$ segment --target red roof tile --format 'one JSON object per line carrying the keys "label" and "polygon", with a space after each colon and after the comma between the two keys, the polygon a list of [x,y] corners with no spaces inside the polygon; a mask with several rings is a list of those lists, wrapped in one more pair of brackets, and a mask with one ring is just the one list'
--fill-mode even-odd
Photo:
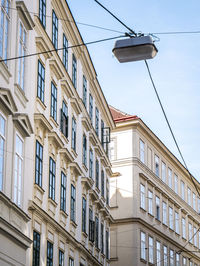
{"label": "red roof tile", "polygon": [[125,121],[138,119],[140,118],[135,115],[131,115],[121,111],[109,105],[110,110],[114,121],[116,122],[114,123]]}

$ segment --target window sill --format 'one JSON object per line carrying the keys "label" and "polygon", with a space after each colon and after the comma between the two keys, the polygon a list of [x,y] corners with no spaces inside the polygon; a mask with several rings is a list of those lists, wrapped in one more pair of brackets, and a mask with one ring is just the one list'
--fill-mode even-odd
{"label": "window sill", "polygon": [[19,100],[23,106],[25,108],[28,101],[28,100],[25,95],[25,93],[22,88],[21,88],[19,84],[15,83],[14,86],[14,91]]}
{"label": "window sill", "polygon": [[172,232],[174,232],[174,229],[169,227],[169,230]]}
{"label": "window sill", "polygon": [[77,225],[74,221],[70,220],[70,225],[71,225],[75,228],[77,228]]}
{"label": "window sill", "polygon": [[167,228],[169,226],[165,223],[162,224]]}
{"label": "window sill", "polygon": [[100,189],[97,187],[95,187],[95,190],[98,192],[96,193],[100,193]]}
{"label": "window sill", "polygon": [[52,116],[50,116],[50,122],[52,122],[56,128],[59,126],[57,122],[54,120]]}
{"label": "window sill", "polygon": [[0,73],[2,73],[3,77],[4,77],[6,82],[9,83],[9,78],[12,76],[8,69],[8,66],[4,63],[6,62],[1,62],[0,67]]}
{"label": "window sill", "polygon": [[55,215],[56,210],[57,206],[57,203],[53,200],[50,198],[48,198],[48,210],[54,217]]}
{"label": "window sill", "polygon": [[140,258],[140,261],[144,263],[145,264],[147,264],[147,261],[144,259]]}
{"label": "window sill", "polygon": [[68,145],[69,141],[69,140],[62,132],[61,130],[61,136]]}
{"label": "window sill", "polygon": [[157,218],[155,218],[156,221],[160,223],[161,223],[161,220]]}
{"label": "window sill", "polygon": [[72,148],[71,147],[71,151],[74,156],[77,157],[78,155],[74,149]]}
{"label": "window sill", "polygon": [[65,227],[66,226],[68,214],[62,210],[60,210],[60,222],[63,227]]}
{"label": "window sill", "polygon": [[38,102],[39,104],[45,112],[46,108],[46,105],[42,102],[40,98],[37,97],[36,100],[37,104]]}
{"label": "window sill", "polygon": [[152,218],[154,218],[154,215],[150,213],[147,214]]}
{"label": "window sill", "polygon": [[82,231],[82,236],[86,238],[88,237],[88,234],[87,233]]}
{"label": "window sill", "polygon": [[75,238],[76,232],[77,225],[74,221],[70,220],[70,232]]}
{"label": "window sill", "polygon": [[82,165],[83,168],[87,173],[88,169],[84,163]]}
{"label": "window sill", "polygon": [[140,205],[140,210],[144,212],[146,212],[146,210],[142,207]]}
{"label": "window sill", "polygon": [[45,192],[42,187],[41,187],[37,184],[35,182],[34,187],[34,199],[38,204],[41,208],[41,206],[43,201],[43,196]]}

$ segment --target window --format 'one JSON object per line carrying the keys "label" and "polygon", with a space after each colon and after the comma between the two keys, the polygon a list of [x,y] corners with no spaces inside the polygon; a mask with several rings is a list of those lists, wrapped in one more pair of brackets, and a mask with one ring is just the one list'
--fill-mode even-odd
{"label": "window", "polygon": [[87,81],[84,75],[83,76],[83,103],[85,107],[86,109],[87,107]]}
{"label": "window", "polygon": [[106,231],[106,259],[109,259],[109,233],[110,232]]}
{"label": "window", "polygon": [[38,232],[34,231],[33,232],[33,264],[31,265],[35,266],[39,266],[40,264],[40,234]]}
{"label": "window", "polygon": [[74,266],[74,259],[70,258],[69,259],[69,266]]}
{"label": "window", "polygon": [[141,259],[147,260],[146,259],[146,234],[143,232],[141,232]]}
{"label": "window", "polygon": [[179,194],[178,193],[178,177],[175,173],[174,178],[174,189],[175,193]]}
{"label": "window", "polygon": [[153,215],[153,194],[149,189],[148,191],[148,210],[149,214]]}
{"label": "window", "polygon": [[58,19],[53,9],[52,16],[52,42],[56,50],[58,47]]}
{"label": "window", "polygon": [[60,129],[62,133],[63,133],[66,138],[68,138],[68,108],[65,102],[63,101],[62,105],[61,114],[60,119],[61,117],[60,124]]}
{"label": "window", "polygon": [[176,266],[180,266],[180,254],[178,253],[176,253]]}
{"label": "window", "polygon": [[[1,4],[0,25],[0,57],[3,59],[7,59],[8,55],[8,35],[9,31],[10,17],[10,1],[8,0],[3,0],[2,2],[1,0]],[[6,64],[6,61],[5,62]]]}
{"label": "window", "polygon": [[193,236],[194,242],[194,246],[197,247],[197,228],[195,227],[193,227]]}
{"label": "window", "polygon": [[93,98],[91,94],[89,96],[89,116],[92,123],[93,120]]}
{"label": "window", "polygon": [[156,241],[156,254],[157,264],[155,265],[160,266],[161,266],[161,245],[159,241]]}
{"label": "window", "polygon": [[93,178],[93,153],[92,149],[90,149],[89,156],[89,177],[92,178]]}
{"label": "window", "polygon": [[163,207],[162,205],[163,209],[163,224],[167,225],[167,206],[166,202],[163,202]]}
{"label": "window", "polygon": [[187,259],[184,257],[183,256],[182,263],[183,261],[183,266],[187,266]]}
{"label": "window", "polygon": [[3,188],[3,186],[4,166],[5,146],[5,120],[0,113],[0,192]]}
{"label": "window", "polygon": [[140,207],[144,209],[145,209],[145,186],[142,184],[140,184]]}
{"label": "window", "polygon": [[191,240],[193,240],[192,231],[192,225],[190,222],[188,225],[189,229],[188,230],[188,239],[190,243],[194,242]]}
{"label": "window", "polygon": [[94,242],[94,226],[95,224],[93,220],[93,212],[91,208],[89,208],[89,241]]}
{"label": "window", "polygon": [[68,70],[68,41],[64,33],[63,36],[63,63],[66,70]]}
{"label": "window", "polygon": [[159,178],[159,158],[156,154],[155,157],[155,173]]}
{"label": "window", "polygon": [[200,198],[197,198],[197,203],[198,207],[197,205],[197,211],[199,215],[200,213]]}
{"label": "window", "polygon": [[47,242],[47,266],[53,266],[53,244],[48,241]]}
{"label": "window", "polygon": [[99,135],[99,111],[97,107],[95,109],[95,130],[98,137]]}
{"label": "window", "polygon": [[104,196],[104,172],[102,169],[101,174],[101,194],[103,198]]}
{"label": "window", "polygon": [[168,184],[171,189],[172,189],[172,171],[169,167],[168,169]]}
{"label": "window", "polygon": [[187,201],[190,206],[191,206],[191,190],[188,186],[187,193]]}
{"label": "window", "polygon": [[16,136],[15,159],[14,184],[14,202],[19,206],[21,206],[21,200],[22,186],[22,182],[23,158],[23,142],[21,138],[16,134]]}
{"label": "window", "polygon": [[56,121],[57,121],[57,89],[53,82],[51,82],[51,113],[50,113],[52,118]]}
{"label": "window", "polygon": [[168,253],[167,246],[163,246],[163,266],[168,266]]}
{"label": "window", "polygon": [[72,58],[72,82],[76,90],[77,86],[77,63],[76,58],[73,53]]}
{"label": "window", "polygon": [[71,184],[71,210],[70,215],[71,213],[70,217],[73,222],[75,222],[75,216],[76,208],[75,210],[76,206],[75,207],[76,203],[76,191],[75,187]]}
{"label": "window", "polygon": [[64,254],[60,249],[59,252],[59,266],[64,266]]}
{"label": "window", "polygon": [[104,143],[105,145],[104,140],[104,122],[101,118],[101,143],[104,148]]}
{"label": "window", "polygon": [[169,228],[173,230],[174,226],[173,214],[173,210],[170,206],[169,209]]}
{"label": "window", "polygon": [[35,183],[41,187],[42,187],[42,180],[43,164],[43,147],[37,140],[36,142],[36,151],[35,168]]}
{"label": "window", "polygon": [[102,222],[101,225],[101,253],[104,254],[104,226]]}
{"label": "window", "polygon": [[145,148],[144,143],[140,138],[140,159],[143,164],[145,161]]}
{"label": "window", "polygon": [[184,201],[185,199],[185,185],[183,181],[181,181],[181,197]]}
{"label": "window", "polygon": [[170,249],[170,266],[174,266],[174,251]]}
{"label": "window", "polygon": [[83,196],[82,201],[82,232],[86,233],[86,200]]}
{"label": "window", "polygon": [[198,231],[198,236],[199,244],[198,248],[200,249],[200,231]]}
{"label": "window", "polygon": [[84,133],[83,138],[83,163],[87,168],[87,139]]}
{"label": "window", "polygon": [[175,231],[178,235],[180,233],[179,228],[179,216],[178,212],[175,212]]}
{"label": "window", "polygon": [[185,240],[186,238],[186,225],[185,218],[182,217],[182,236]]}
{"label": "window", "polygon": [[[26,50],[26,32],[24,26],[20,20],[19,25],[19,41],[18,54],[19,58],[21,56],[25,56]],[[22,88],[20,89],[24,90],[24,86],[25,72],[25,57],[22,57],[18,59],[18,85]]]}
{"label": "window", "polygon": [[75,152],[76,150],[76,121],[73,116],[72,121],[72,148]]}
{"label": "window", "polygon": [[196,195],[197,194],[193,193],[193,209],[196,210]]}
{"label": "window", "polygon": [[39,17],[40,21],[45,29],[46,25],[46,0],[39,0]]}
{"label": "window", "polygon": [[149,262],[152,263],[154,262],[154,254],[152,253],[154,253],[153,238],[149,236]]}
{"label": "window", "polygon": [[95,245],[98,249],[99,244],[98,239],[99,241],[99,221],[98,217],[95,217]]}
{"label": "window", "polygon": [[116,159],[115,153],[116,139],[111,139],[109,147],[110,152],[109,153],[109,157],[110,161],[112,161]]}
{"label": "window", "polygon": [[44,96],[45,80],[45,69],[43,65],[39,59],[38,61],[38,70],[37,85],[37,96],[44,104]]}
{"label": "window", "polygon": [[106,186],[106,204],[109,205],[109,183],[107,179]]}
{"label": "window", "polygon": [[96,160],[96,172],[95,176],[96,182],[96,187],[99,188],[99,162],[97,158]]}
{"label": "window", "polygon": [[166,165],[163,161],[162,164],[162,178],[163,182],[167,183],[166,182]]}
{"label": "window", "polygon": [[54,160],[50,157],[49,166],[49,198],[50,198],[55,201],[55,180],[56,168],[56,164]]}
{"label": "window", "polygon": [[65,212],[66,212],[66,177],[64,173],[62,171],[61,174],[61,188],[60,203],[60,209]]}
{"label": "window", "polygon": [[156,219],[160,220],[160,198],[156,196]]}

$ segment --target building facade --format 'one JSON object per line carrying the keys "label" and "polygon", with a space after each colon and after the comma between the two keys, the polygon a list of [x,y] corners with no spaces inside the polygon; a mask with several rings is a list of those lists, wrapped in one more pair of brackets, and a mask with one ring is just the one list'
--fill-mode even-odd
{"label": "building facade", "polygon": [[0,10],[0,59],[4,59],[0,63],[0,265],[109,265],[110,212],[109,207],[109,178],[112,173],[108,153],[109,128],[114,129],[114,123],[107,103],[97,79],[96,73],[86,46],[76,46],[83,43],[81,36],[68,5],[65,0],[49,0],[25,1],[2,0]]}
{"label": "building facade", "polygon": [[[144,123],[140,118],[126,114],[112,107],[110,107],[116,126],[111,135],[110,152],[113,174],[110,185],[110,197],[111,213],[114,220],[111,226],[111,265],[150,265],[165,266],[169,265],[194,266],[200,265],[200,257],[199,253],[200,245],[200,234],[199,230],[200,220],[199,216],[200,210],[200,199],[198,193],[187,171],[179,161]],[[200,184],[194,179],[195,186],[200,192]]]}

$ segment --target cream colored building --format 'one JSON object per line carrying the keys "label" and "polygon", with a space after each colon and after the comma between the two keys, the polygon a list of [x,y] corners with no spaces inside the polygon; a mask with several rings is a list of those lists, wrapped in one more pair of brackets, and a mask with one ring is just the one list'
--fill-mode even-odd
{"label": "cream colored building", "polygon": [[[0,59],[4,60],[0,62],[0,265],[71,265],[109,265],[109,246],[110,224],[111,218],[109,208],[109,178],[112,174],[111,167],[107,154],[108,148],[107,140],[109,133],[109,128],[114,129],[114,123],[106,101],[97,79],[96,73],[87,48],[83,46],[69,48],[83,42],[66,0],[46,0],[24,1],[2,0],[0,10]],[[21,58],[4,61],[5,59],[20,57]],[[22,57],[30,54],[35,54],[29,57]]]}
{"label": "cream colored building", "polygon": [[[193,266],[200,265],[200,234],[199,230],[200,222],[200,199],[191,179],[187,171],[178,160],[145,124],[140,118],[126,114],[112,107],[110,107],[116,126],[111,135],[110,154],[114,174],[111,180],[110,198],[111,212],[114,221],[111,226],[111,265],[115,266],[146,265],[169,266],[182,265]],[[194,179],[196,187],[200,190],[200,184]]]}

